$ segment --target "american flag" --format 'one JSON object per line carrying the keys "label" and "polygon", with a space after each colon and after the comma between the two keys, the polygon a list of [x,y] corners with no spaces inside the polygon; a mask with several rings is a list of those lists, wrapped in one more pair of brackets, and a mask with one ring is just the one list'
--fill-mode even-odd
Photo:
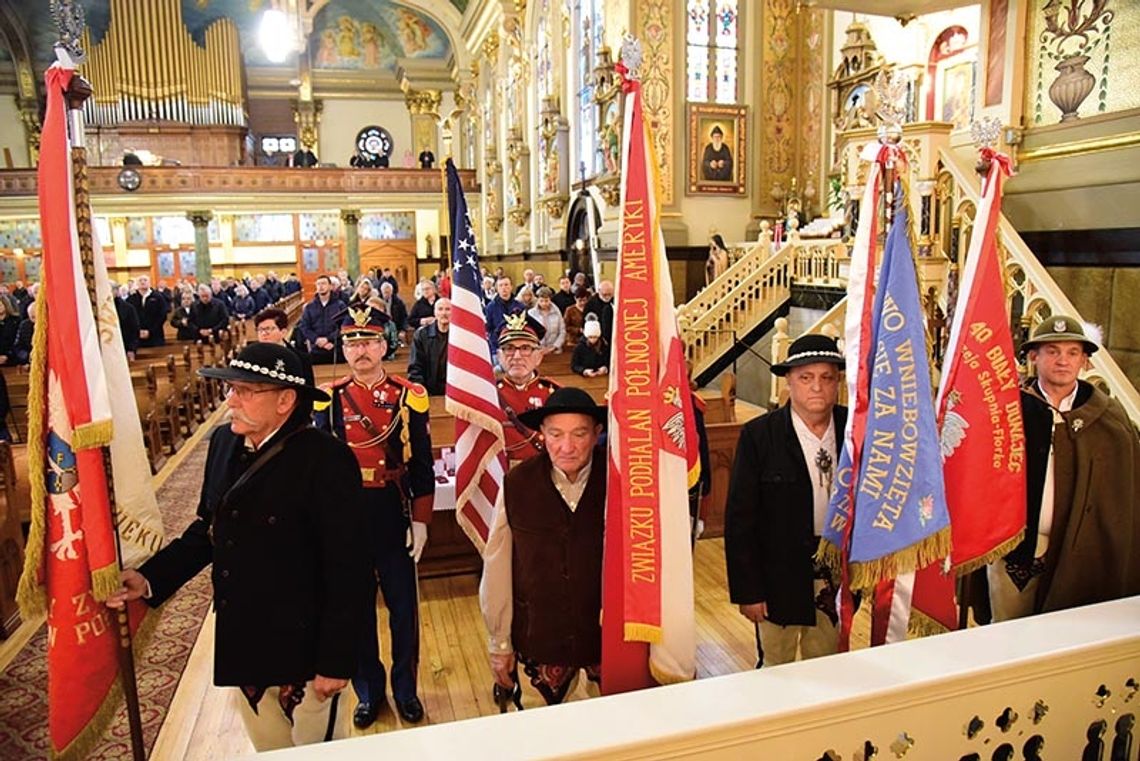
{"label": "american flag", "polygon": [[465,199],[457,171],[450,158],[446,163],[447,189],[451,225],[452,305],[445,407],[456,418],[456,516],[459,524],[482,554],[488,534],[494,505],[502,487],[505,472],[503,430],[506,418],[499,404],[486,333],[478,253]]}

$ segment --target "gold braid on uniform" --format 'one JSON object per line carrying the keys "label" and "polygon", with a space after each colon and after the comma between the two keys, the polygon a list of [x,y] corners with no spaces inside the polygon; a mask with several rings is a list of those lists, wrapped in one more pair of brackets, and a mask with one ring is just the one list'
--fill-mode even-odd
{"label": "gold braid on uniform", "polygon": [[[412,454],[410,439],[410,409],[402,397],[400,406],[402,426],[401,435],[401,441],[403,445],[403,460],[406,464],[411,462]],[[404,394],[409,393],[405,390]]]}

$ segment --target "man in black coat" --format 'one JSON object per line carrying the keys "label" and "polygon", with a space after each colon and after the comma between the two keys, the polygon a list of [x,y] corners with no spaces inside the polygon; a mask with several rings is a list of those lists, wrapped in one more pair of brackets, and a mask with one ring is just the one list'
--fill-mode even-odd
{"label": "man in black coat", "polygon": [[435,323],[418,328],[414,335],[408,369],[408,380],[423,385],[430,396],[443,396],[446,392],[448,345],[451,304],[449,299],[441,297],[436,300],[434,308]]}
{"label": "man in black coat", "polygon": [[165,344],[164,329],[168,309],[166,300],[161,294],[152,289],[149,276],[142,275],[137,278],[137,290],[128,296],[127,301],[134,309],[138,318],[138,345],[145,347],[161,346]]}
{"label": "man in black coat", "polygon": [[115,608],[141,596],[152,606],[159,605],[206,566],[212,564],[216,625],[214,684],[239,688],[234,697],[253,744],[260,751],[346,736],[348,711],[338,708],[339,695],[356,669],[360,639],[369,606],[370,572],[364,541],[365,521],[360,468],[348,447],[309,425],[312,403],[329,397],[303,380],[297,355],[279,344],[251,343],[225,368],[203,368],[199,374],[228,381],[227,403],[233,416],[229,425],[215,429],[211,436],[197,519],[177,538],[138,569],[123,571],[123,588],[107,602]]}
{"label": "man in black coat", "polygon": [[[117,315],[119,322],[121,335],[125,351],[129,360],[134,360],[140,343],[140,332],[138,316],[137,312],[127,301],[116,295],[114,301]],[[152,298],[162,298],[152,294]]]}
{"label": "man in black coat", "polygon": [[725,521],[725,546],[730,597],[745,617],[759,625],[765,666],[795,661],[797,649],[807,658],[837,652],[835,587],[824,566],[813,561],[826,516],[848,409],[837,404],[843,358],[833,339],[820,335],[806,335],[792,343],[787,360],[771,367],[774,374],[788,377],[790,401],[778,410],[750,421],[742,428],[728,492]]}
{"label": "man in black coat", "polygon": [[216,340],[222,331],[228,327],[229,317],[227,310],[219,298],[215,298],[210,286],[200,285],[198,289],[199,300],[191,306],[190,319],[200,341]]}

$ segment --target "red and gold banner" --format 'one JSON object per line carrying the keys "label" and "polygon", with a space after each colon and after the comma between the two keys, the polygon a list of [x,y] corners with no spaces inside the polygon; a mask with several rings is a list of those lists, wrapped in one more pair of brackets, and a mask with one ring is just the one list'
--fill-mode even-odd
{"label": "red and gold banner", "polygon": [[1021,414],[1018,368],[1014,351],[996,235],[1001,206],[1001,180],[1010,172],[1007,158],[989,151],[988,157],[992,159],[967,256],[958,305],[953,319],[937,406],[939,417],[944,474],[952,524],[952,565],[960,573],[967,572],[1010,551],[1021,540],[1026,520],[1025,440]]}
{"label": "red and gold banner", "polygon": [[[101,334],[109,336],[107,343],[118,347],[117,370],[125,370],[126,363],[116,320],[104,325],[96,319],[81,262],[72,163],[64,97],[73,73],[56,65],[46,73],[47,109],[43,128],[39,171],[40,209],[44,248],[44,278],[38,300],[29,386],[28,455],[32,521],[18,597],[25,618],[46,612],[48,632],[48,727],[53,758],[82,758],[111,718],[118,670],[119,630],[103,602],[119,585],[119,571],[103,448],[114,441],[113,413]],[[155,549],[162,541],[161,528],[148,482],[149,503],[131,498],[149,512],[138,521],[124,519],[143,543]],[[142,621],[144,605],[132,607],[133,629]]]}
{"label": "red and gold banner", "polygon": [[688,503],[690,476],[697,476],[697,441],[691,400],[672,300],[673,291],[660,225],[654,160],[642,113],[640,83],[627,80],[622,206],[609,396],[609,450],[603,604],[602,690],[609,694],[695,677],[695,633]]}

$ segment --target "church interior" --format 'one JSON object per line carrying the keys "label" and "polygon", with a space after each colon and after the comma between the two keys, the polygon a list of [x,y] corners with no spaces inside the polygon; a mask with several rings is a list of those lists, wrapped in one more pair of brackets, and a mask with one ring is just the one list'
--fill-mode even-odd
{"label": "church interior", "polygon": [[[727,599],[723,538],[725,501],[741,426],[787,400],[787,381],[769,369],[803,333],[842,336],[853,241],[867,166],[860,156],[891,112],[901,123],[915,252],[932,366],[940,365],[982,191],[976,165],[981,134],[1012,163],[996,231],[1015,346],[1051,315],[1073,315],[1102,328],[1101,347],[1082,376],[1121,404],[1140,427],[1140,6],[1131,0],[83,0],[82,73],[94,91],[83,104],[94,239],[113,282],[125,285],[145,276],[158,286],[264,274],[296,275],[301,288],[279,304],[296,321],[322,274],[391,270],[403,295],[452,264],[443,161],[454,161],[467,199],[481,263],[519,282],[528,269],[555,283],[565,273],[584,272],[597,282],[617,277],[623,165],[621,54],[627,35],[641,41],[640,78],[680,335],[706,410],[712,492],[694,557],[699,678],[688,684],[474,722],[501,712],[492,698],[478,594],[480,557],[449,515],[437,515],[419,572],[422,651],[418,670],[429,727],[411,729],[389,710],[358,741],[320,752],[347,759],[403,750],[433,757],[927,759],[1078,758],[1100,723],[1101,754],[1140,702],[1139,598],[1106,607],[870,648],[864,620],[850,654],[754,672],[758,633]],[[0,284],[13,290],[40,280],[43,243],[36,170],[44,115],[44,71],[54,60],[58,29],[48,1],[0,0]],[[211,685],[213,629],[208,578],[202,576],[167,606],[159,651],[138,656],[150,758],[215,759],[254,754],[225,692]],[[142,348],[130,364],[147,451],[170,537],[194,514],[208,429],[224,415],[221,386],[198,379],[195,369],[227,361],[254,333],[245,321],[219,342]],[[0,726],[0,759],[43,758],[43,621],[21,620],[14,600],[27,518],[27,371],[5,366],[12,442],[0,444]],[[603,400],[609,381],[573,375],[568,354],[548,355],[541,372]],[[455,418],[433,397],[430,428],[437,453],[455,444]],[[124,718],[117,718],[97,758],[129,757]],[[402,348],[387,367],[402,375],[409,355]],[[319,383],[344,372],[335,366],[316,368]],[[1082,617],[1101,633],[1091,640],[1079,632]],[[1025,750],[1038,735],[1044,754]]]}

